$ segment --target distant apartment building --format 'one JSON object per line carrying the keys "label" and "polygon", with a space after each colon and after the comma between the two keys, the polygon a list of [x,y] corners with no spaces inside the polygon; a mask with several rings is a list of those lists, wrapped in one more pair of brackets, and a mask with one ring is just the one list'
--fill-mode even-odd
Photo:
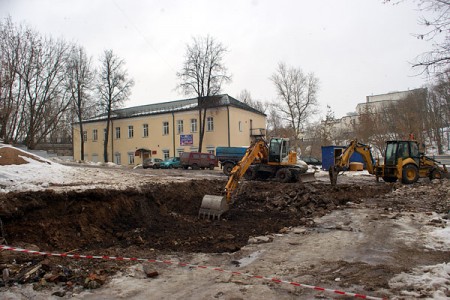
{"label": "distant apartment building", "polygon": [[358,115],[363,114],[369,111],[373,113],[379,112],[381,109],[398,101],[404,99],[409,95],[419,92],[426,92],[426,88],[421,88],[412,90],[393,92],[384,94],[376,95],[366,96],[366,102],[357,104],[356,108],[356,112]]}
{"label": "distant apartment building", "polygon": [[359,116],[368,112],[373,113],[377,113],[383,108],[388,106],[396,102],[406,98],[409,95],[419,92],[426,92],[426,88],[421,88],[417,89],[403,91],[399,91],[376,95],[366,96],[366,102],[361,103],[357,104],[356,108],[356,112],[343,117],[335,121],[333,128],[333,133],[339,135],[351,135],[354,129],[355,124],[359,123]]}
{"label": "distant apartment building", "polygon": [[[106,134],[108,134],[108,161],[123,165],[133,166],[141,163],[145,158],[154,157],[164,159],[170,157],[177,157],[183,152],[199,151],[199,134],[200,130],[199,107],[207,107],[205,122],[205,132],[202,147],[203,152],[215,153],[216,146],[249,146],[253,137],[260,134],[259,129],[266,128],[266,115],[242,102],[225,94],[200,99],[196,98],[139,106],[115,110],[112,117],[109,132],[106,132],[106,116],[101,116],[84,121],[83,137],[85,145],[85,161],[104,162],[103,147]],[[73,138],[74,160],[81,160],[81,146],[79,127],[74,123],[73,130]]]}

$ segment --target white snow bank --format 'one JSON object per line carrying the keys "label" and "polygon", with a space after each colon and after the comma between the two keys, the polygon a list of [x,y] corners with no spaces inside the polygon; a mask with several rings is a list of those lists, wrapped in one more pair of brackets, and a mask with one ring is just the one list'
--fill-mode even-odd
{"label": "white snow bank", "polygon": [[41,190],[47,188],[51,184],[56,184],[60,185],[69,183],[82,175],[79,170],[75,170],[72,168],[55,163],[39,157],[42,162],[23,156],[19,156],[29,163],[25,164],[17,165],[10,165],[0,166],[0,192],[16,191],[23,190]]}
{"label": "white snow bank", "polygon": [[449,299],[450,291],[450,263],[439,264],[430,266],[426,266],[414,269],[411,273],[402,273],[392,278],[389,282],[389,287],[401,290],[400,294],[403,296],[418,298],[437,299]]}

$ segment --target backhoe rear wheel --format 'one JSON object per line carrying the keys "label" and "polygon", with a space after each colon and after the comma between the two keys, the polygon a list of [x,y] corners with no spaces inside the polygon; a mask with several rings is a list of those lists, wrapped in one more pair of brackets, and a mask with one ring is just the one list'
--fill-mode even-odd
{"label": "backhoe rear wheel", "polygon": [[245,171],[244,178],[247,180],[255,180],[257,177],[257,170],[255,168],[251,167],[249,167],[246,172]]}
{"label": "backhoe rear wheel", "polygon": [[415,165],[411,164],[407,164],[409,165],[404,166],[402,172],[402,183],[407,184],[411,184],[417,182],[419,175],[418,169]]}
{"label": "backhoe rear wheel", "polygon": [[276,178],[279,182],[286,183],[291,181],[292,179],[292,174],[290,170],[286,168],[281,168],[283,169],[279,169],[276,173]]}

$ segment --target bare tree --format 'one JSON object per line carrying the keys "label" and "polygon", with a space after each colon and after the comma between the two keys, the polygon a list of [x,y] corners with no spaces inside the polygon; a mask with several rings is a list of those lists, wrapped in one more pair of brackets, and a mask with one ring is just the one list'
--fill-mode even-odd
{"label": "bare tree", "polygon": [[320,141],[322,145],[328,145],[332,144],[333,138],[332,134],[335,121],[335,117],[334,113],[329,105],[327,105],[327,109],[326,113],[325,118],[318,127],[319,134],[320,138]]}
{"label": "bare tree", "polygon": [[134,84],[133,80],[128,78],[127,71],[124,69],[125,65],[125,61],[114,54],[112,50],[105,50],[100,60],[101,61],[101,65],[99,73],[99,79],[97,87],[100,97],[100,105],[107,118],[106,131],[104,141],[104,161],[108,163],[108,147],[109,133],[112,114],[114,109],[121,107],[131,94],[131,89]]}
{"label": "bare tree", "polygon": [[266,134],[268,138],[277,137],[290,137],[294,135],[292,128],[286,125],[277,107],[271,103],[268,106],[267,129],[267,130]]}
{"label": "bare tree", "polygon": [[241,91],[241,92],[237,98],[238,99],[251,107],[263,113],[265,113],[266,112],[268,107],[267,104],[266,104],[259,100],[253,100],[253,99],[250,92],[247,90],[245,89]]}
{"label": "bare tree", "polygon": [[21,110],[24,100],[24,90],[19,77],[18,73],[23,57],[23,45],[22,41],[24,37],[25,29],[16,26],[9,16],[4,22],[0,22],[0,138],[7,143],[12,142],[16,142],[21,131],[19,124],[23,114]]}
{"label": "bare tree", "polygon": [[287,67],[285,63],[279,63],[277,70],[270,78],[274,84],[280,101],[274,104],[281,113],[282,118],[287,122],[294,132],[294,139],[298,141],[298,139],[303,127],[311,114],[315,113],[318,105],[317,98],[317,94],[319,87],[319,82],[312,72],[306,76],[300,68]]}
{"label": "bare tree", "polygon": [[[431,51],[422,54],[417,57],[413,67],[417,67],[429,74],[439,74],[448,69],[450,65],[450,1],[444,0],[414,0],[418,5],[419,9],[425,13],[428,13],[432,16],[428,17],[422,16],[418,22],[427,29],[422,33],[416,34],[417,38],[433,42]],[[392,3],[396,4],[404,0],[384,0],[385,3]]]}
{"label": "bare tree", "polygon": [[447,72],[440,75],[436,84],[432,86],[426,100],[427,112],[427,129],[429,140],[435,141],[439,154],[444,154],[444,144],[445,138],[444,133],[444,129],[450,127],[450,72]]}
{"label": "bare tree", "polygon": [[430,51],[419,56],[418,60],[414,65],[414,67],[422,67],[427,73],[440,73],[449,68],[450,64],[450,2],[445,0],[419,0],[419,8],[425,11],[433,13],[433,17],[430,18],[422,17],[420,21],[422,25],[426,26],[427,30],[426,32],[417,35],[418,38],[429,40],[433,40],[433,49]]}
{"label": "bare tree", "polygon": [[66,85],[69,92],[74,114],[75,114],[79,129],[81,145],[81,160],[84,160],[84,155],[83,120],[93,115],[94,110],[95,111],[93,99],[91,95],[94,86],[93,82],[95,74],[91,63],[92,59],[88,57],[83,47],[74,45],[71,50],[68,60],[67,67]]}
{"label": "bare tree", "polygon": [[199,136],[199,152],[202,151],[203,140],[205,131],[206,115],[209,97],[217,95],[221,92],[222,84],[227,83],[231,81],[231,76],[227,73],[227,69],[223,61],[223,57],[227,51],[226,47],[209,35],[205,37],[193,38],[192,44],[186,46],[186,55],[182,70],[176,74],[180,82],[177,88],[182,90],[185,95],[196,95],[198,98],[199,122],[200,127]]}
{"label": "bare tree", "polygon": [[61,40],[55,40],[51,38],[43,38],[32,31],[25,32],[25,39],[21,42],[25,43],[24,57],[18,71],[19,76],[25,92],[25,98],[21,128],[26,128],[24,142],[30,149],[34,149],[37,144],[45,139],[51,132],[57,128],[59,122],[70,103],[69,98],[64,87],[65,65],[69,47],[65,41]]}

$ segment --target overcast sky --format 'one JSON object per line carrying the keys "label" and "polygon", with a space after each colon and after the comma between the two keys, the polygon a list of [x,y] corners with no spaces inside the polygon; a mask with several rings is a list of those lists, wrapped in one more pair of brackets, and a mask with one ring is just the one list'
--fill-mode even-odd
{"label": "overcast sky", "polygon": [[425,31],[417,22],[422,14],[413,2],[407,0],[397,5],[383,4],[381,0],[277,0],[180,1],[174,0],[147,1],[129,0],[0,0],[0,17],[11,16],[15,23],[24,22],[43,34],[62,38],[83,45],[96,62],[104,49],[112,49],[117,55],[125,60],[129,75],[136,81],[130,100],[126,103],[126,107],[188,98],[175,89],[177,83],[176,72],[180,70],[184,59],[186,44],[192,42],[192,38],[209,34],[228,48],[224,61],[232,77],[232,83],[222,87],[224,92],[236,98],[244,88],[249,91],[253,99],[265,101],[276,100],[276,90],[269,78],[275,71],[279,62],[285,62],[288,66],[300,68],[306,73],[312,72],[320,79],[319,103],[323,116],[329,104],[338,118],[355,109],[357,103],[364,102],[367,95],[378,94],[418,88],[426,84],[425,79],[416,75],[410,64],[417,55],[430,49],[431,43],[415,38],[413,34]]}

